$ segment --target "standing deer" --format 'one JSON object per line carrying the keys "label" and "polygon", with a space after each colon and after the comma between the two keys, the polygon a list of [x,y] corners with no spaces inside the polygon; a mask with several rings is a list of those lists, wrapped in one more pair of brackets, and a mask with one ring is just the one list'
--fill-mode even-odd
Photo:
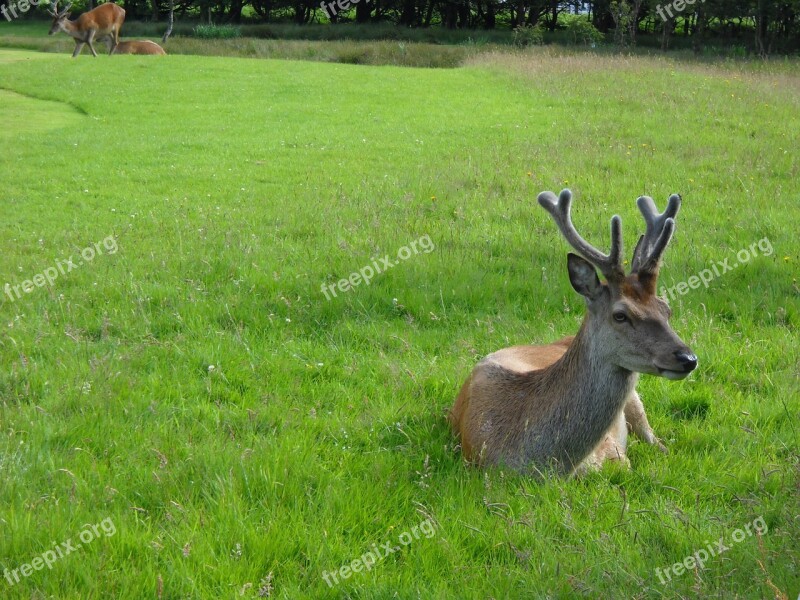
{"label": "standing deer", "polygon": [[54,19],[48,35],[54,35],[61,30],[74,38],[76,46],[72,56],[77,57],[80,53],[84,44],[88,44],[93,56],[97,56],[92,42],[108,37],[111,43],[109,54],[113,53],[119,41],[119,33],[125,18],[125,10],[113,3],[107,3],[81,15],[74,21],[68,20],[71,3],[59,13],[58,6],[58,0],[56,0],[53,10],[48,12]]}
{"label": "standing deer", "polygon": [[[621,261],[622,252],[621,219],[615,215],[611,221],[611,249],[608,256],[584,241],[570,220],[571,191],[564,189],[557,200],[552,191],[539,194],[538,203],[550,213],[566,240],[581,256],[568,253],[568,273],[573,288],[586,298],[587,312],[577,335],[543,346],[516,346],[500,350],[484,358],[474,369],[461,390],[448,417],[455,433],[459,434],[463,455],[469,460],[488,465],[505,465],[522,472],[570,474],[598,467],[607,459],[626,461],[628,426],[647,443],[662,447],[649,425],[641,400],[635,390],[639,372],[680,380],[697,367],[697,358],[669,325],[670,307],[655,294],[661,257],[673,233],[681,196],[671,195],[665,212],[659,215],[652,199],[643,195],[636,201],[646,223],[646,230],[634,250],[630,274],[626,276]],[[606,284],[599,280],[595,268],[605,276]]]}

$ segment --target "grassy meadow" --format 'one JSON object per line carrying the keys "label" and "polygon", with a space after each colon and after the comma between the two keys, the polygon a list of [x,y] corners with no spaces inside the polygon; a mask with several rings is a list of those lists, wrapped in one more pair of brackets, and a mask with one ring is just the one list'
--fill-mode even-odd
{"label": "grassy meadow", "polygon": [[[497,44],[468,39],[457,44],[443,44],[431,41],[411,42],[400,40],[340,39],[328,40],[312,39],[239,37],[231,39],[202,39],[188,35],[192,31],[181,28],[185,35],[173,35],[164,46],[167,54],[178,54],[254,58],[267,58],[356,64],[391,65],[431,68],[452,68],[458,66],[471,57],[486,50],[501,47]],[[0,20],[0,47],[33,50],[51,53],[71,54],[75,47],[73,39],[63,34],[48,36],[49,23],[42,21],[4,23]],[[132,22],[124,24],[122,40],[148,39],[160,44],[164,26]],[[278,26],[278,33],[296,34],[304,27]],[[105,42],[96,45],[97,54],[107,53],[107,46]],[[84,47],[83,54],[90,56],[89,47]],[[324,28],[318,27],[309,29],[319,31]]]}
{"label": "grassy meadow", "polygon": [[[0,241],[0,327],[0,597],[13,599],[160,598],[796,598],[800,590],[800,350],[797,331],[800,320],[800,65],[797,61],[702,64],[672,59],[588,54],[549,49],[477,52],[454,70],[178,55],[97,57],[0,49]],[[672,300],[674,328],[699,356],[698,371],[682,382],[642,376],[639,387],[651,424],[670,452],[632,441],[629,471],[614,465],[580,479],[536,481],[507,470],[465,466],[444,418],[461,384],[479,358],[506,345],[550,341],[577,331],[585,307],[567,281],[566,244],[535,199],[540,190],[573,189],[575,224],[588,240],[607,249],[609,218],[620,214],[628,256],[644,226],[634,199],[648,193],[662,209],[670,192],[684,200],[660,282],[669,288],[724,260],[738,266]],[[398,263],[371,281],[327,299],[321,289],[386,256]],[[719,540],[727,550],[662,583],[657,574]],[[341,568],[385,543],[398,550],[344,579]],[[426,235],[434,247],[428,252],[403,252]],[[53,282],[23,288],[23,282],[48,273]],[[758,521],[759,534],[737,535]]]}

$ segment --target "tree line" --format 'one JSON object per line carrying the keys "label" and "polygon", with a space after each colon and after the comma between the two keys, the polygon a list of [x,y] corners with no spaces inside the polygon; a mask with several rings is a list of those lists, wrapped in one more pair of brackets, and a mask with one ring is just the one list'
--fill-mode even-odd
{"label": "tree line", "polygon": [[[528,27],[538,26],[552,32],[558,28],[561,16],[567,14],[583,15],[600,33],[617,35],[615,39],[635,44],[639,32],[660,35],[665,48],[673,35],[691,37],[695,45],[701,45],[708,36],[749,39],[759,53],[766,54],[776,48],[786,49],[800,44],[800,0],[597,0],[589,2],[549,0],[359,0],[336,0],[332,2],[334,10],[323,10],[331,5],[331,0],[182,0],[174,0],[176,10],[180,16],[193,13],[214,22],[239,23],[244,19],[270,22],[291,20],[299,24],[328,21],[333,23],[347,21],[359,23],[389,22],[408,27],[440,26],[450,29],[484,29]],[[124,6],[132,18],[149,14],[162,18],[168,0],[124,0]]]}
{"label": "tree line", "polygon": [[[198,19],[207,23],[262,23],[293,22],[297,24],[328,22],[334,25],[345,22],[366,23],[391,23],[406,27],[443,27],[449,29],[509,29],[532,28],[552,32],[563,27],[566,15],[578,15],[609,40],[621,44],[635,45],[640,34],[658,37],[662,48],[667,49],[675,36],[689,39],[697,51],[712,37],[732,44],[741,43],[764,56],[774,52],[795,52],[800,50],[800,0],[595,0],[590,2],[549,0],[117,0],[126,10],[128,20],[150,19],[165,22],[173,9],[177,20]],[[74,9],[93,8],[94,0],[76,0]],[[7,4],[18,0],[1,0]]]}

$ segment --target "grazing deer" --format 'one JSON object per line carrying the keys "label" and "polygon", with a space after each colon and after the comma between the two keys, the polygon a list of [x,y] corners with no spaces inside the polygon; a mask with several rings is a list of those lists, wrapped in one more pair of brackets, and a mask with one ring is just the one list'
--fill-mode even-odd
{"label": "grazing deer", "polygon": [[113,3],[102,4],[94,9],[81,15],[74,21],[68,20],[71,3],[59,13],[58,6],[58,0],[56,0],[52,11],[47,10],[54,20],[48,35],[54,35],[61,30],[74,38],[76,46],[72,56],[77,57],[80,53],[84,44],[88,44],[93,56],[97,56],[92,42],[108,37],[110,41],[110,55],[114,51],[119,41],[119,33],[125,18],[125,10]]}
{"label": "grazing deer", "polygon": [[115,54],[148,55],[166,55],[166,53],[162,47],[156,43],[148,40],[143,41],[120,41],[113,52]]}
{"label": "grazing deer", "polygon": [[[539,194],[538,201],[552,216],[566,240],[581,256],[569,253],[567,264],[571,285],[586,299],[587,313],[577,335],[545,346],[515,346],[492,353],[477,365],[461,389],[448,418],[459,438],[466,459],[488,465],[505,465],[523,472],[569,474],[600,466],[605,459],[616,459],[626,462],[627,420],[633,432],[650,444],[662,447],[653,433],[635,388],[640,372],[676,380],[685,378],[697,365],[697,358],[667,323],[672,311],[655,293],[661,258],[674,230],[674,219],[680,207],[680,195],[671,195],[665,212],[659,215],[652,199],[644,196],[636,200],[647,226],[634,251],[630,274],[626,276],[621,262],[622,252],[621,219],[615,215],[611,221],[611,251],[607,256],[586,242],[576,230],[570,218],[571,192],[564,189],[557,200],[552,191]],[[606,284],[599,280],[595,267],[605,276]]]}

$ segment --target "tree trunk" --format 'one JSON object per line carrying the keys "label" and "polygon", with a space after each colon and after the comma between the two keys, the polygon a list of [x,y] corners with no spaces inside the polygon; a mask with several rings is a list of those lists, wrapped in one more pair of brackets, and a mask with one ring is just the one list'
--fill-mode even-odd
{"label": "tree trunk", "polygon": [[416,25],[417,23],[416,3],[412,0],[404,0],[399,20],[399,24],[409,27]]}
{"label": "tree trunk", "polygon": [[674,27],[674,19],[670,19],[662,24],[661,47],[662,51],[666,51],[669,47],[670,37],[672,31]]}
{"label": "tree trunk", "polygon": [[424,24],[425,27],[430,27],[433,12],[435,5],[436,0],[429,0],[425,17]]}
{"label": "tree trunk", "polygon": [[471,27],[470,18],[470,8],[468,0],[461,0],[461,2],[458,6],[458,27],[464,29]]}
{"label": "tree trunk", "polygon": [[523,25],[525,23],[526,9],[524,0],[519,0],[515,11],[512,7],[512,29],[517,26]]}
{"label": "tree trunk", "polygon": [[696,20],[696,25],[692,37],[692,47],[695,54],[700,54],[704,47],[704,39],[707,19],[703,5],[701,4],[697,7]]}
{"label": "tree trunk", "polygon": [[358,4],[356,4],[356,23],[365,23],[369,22],[371,13],[371,8],[370,4],[371,0],[359,0]]}
{"label": "tree trunk", "polygon": [[169,0],[168,15],[168,26],[162,38],[162,44],[166,43],[168,38],[171,34],[173,30],[174,20],[174,0]]}
{"label": "tree trunk", "polygon": [[486,11],[484,19],[484,27],[487,29],[494,29],[496,26],[496,17],[495,8],[493,0],[488,0],[487,5]]}
{"label": "tree trunk", "polygon": [[232,0],[230,9],[229,14],[229,18],[231,22],[237,23],[241,23],[241,16],[243,8],[242,0]]}
{"label": "tree trunk", "polygon": [[457,24],[458,13],[457,8],[453,1],[454,0],[446,0],[445,7],[443,17],[443,24],[446,29],[455,29]]}
{"label": "tree trunk", "polygon": [[638,30],[639,20],[639,14],[642,3],[643,0],[633,0],[631,6],[631,11],[629,25],[629,35],[631,46],[635,46],[636,42],[636,35]]}
{"label": "tree trunk", "polygon": [[755,38],[756,50],[762,58],[766,58],[769,53],[768,29],[769,25],[768,8],[768,0],[758,0],[757,5],[755,19]]}

